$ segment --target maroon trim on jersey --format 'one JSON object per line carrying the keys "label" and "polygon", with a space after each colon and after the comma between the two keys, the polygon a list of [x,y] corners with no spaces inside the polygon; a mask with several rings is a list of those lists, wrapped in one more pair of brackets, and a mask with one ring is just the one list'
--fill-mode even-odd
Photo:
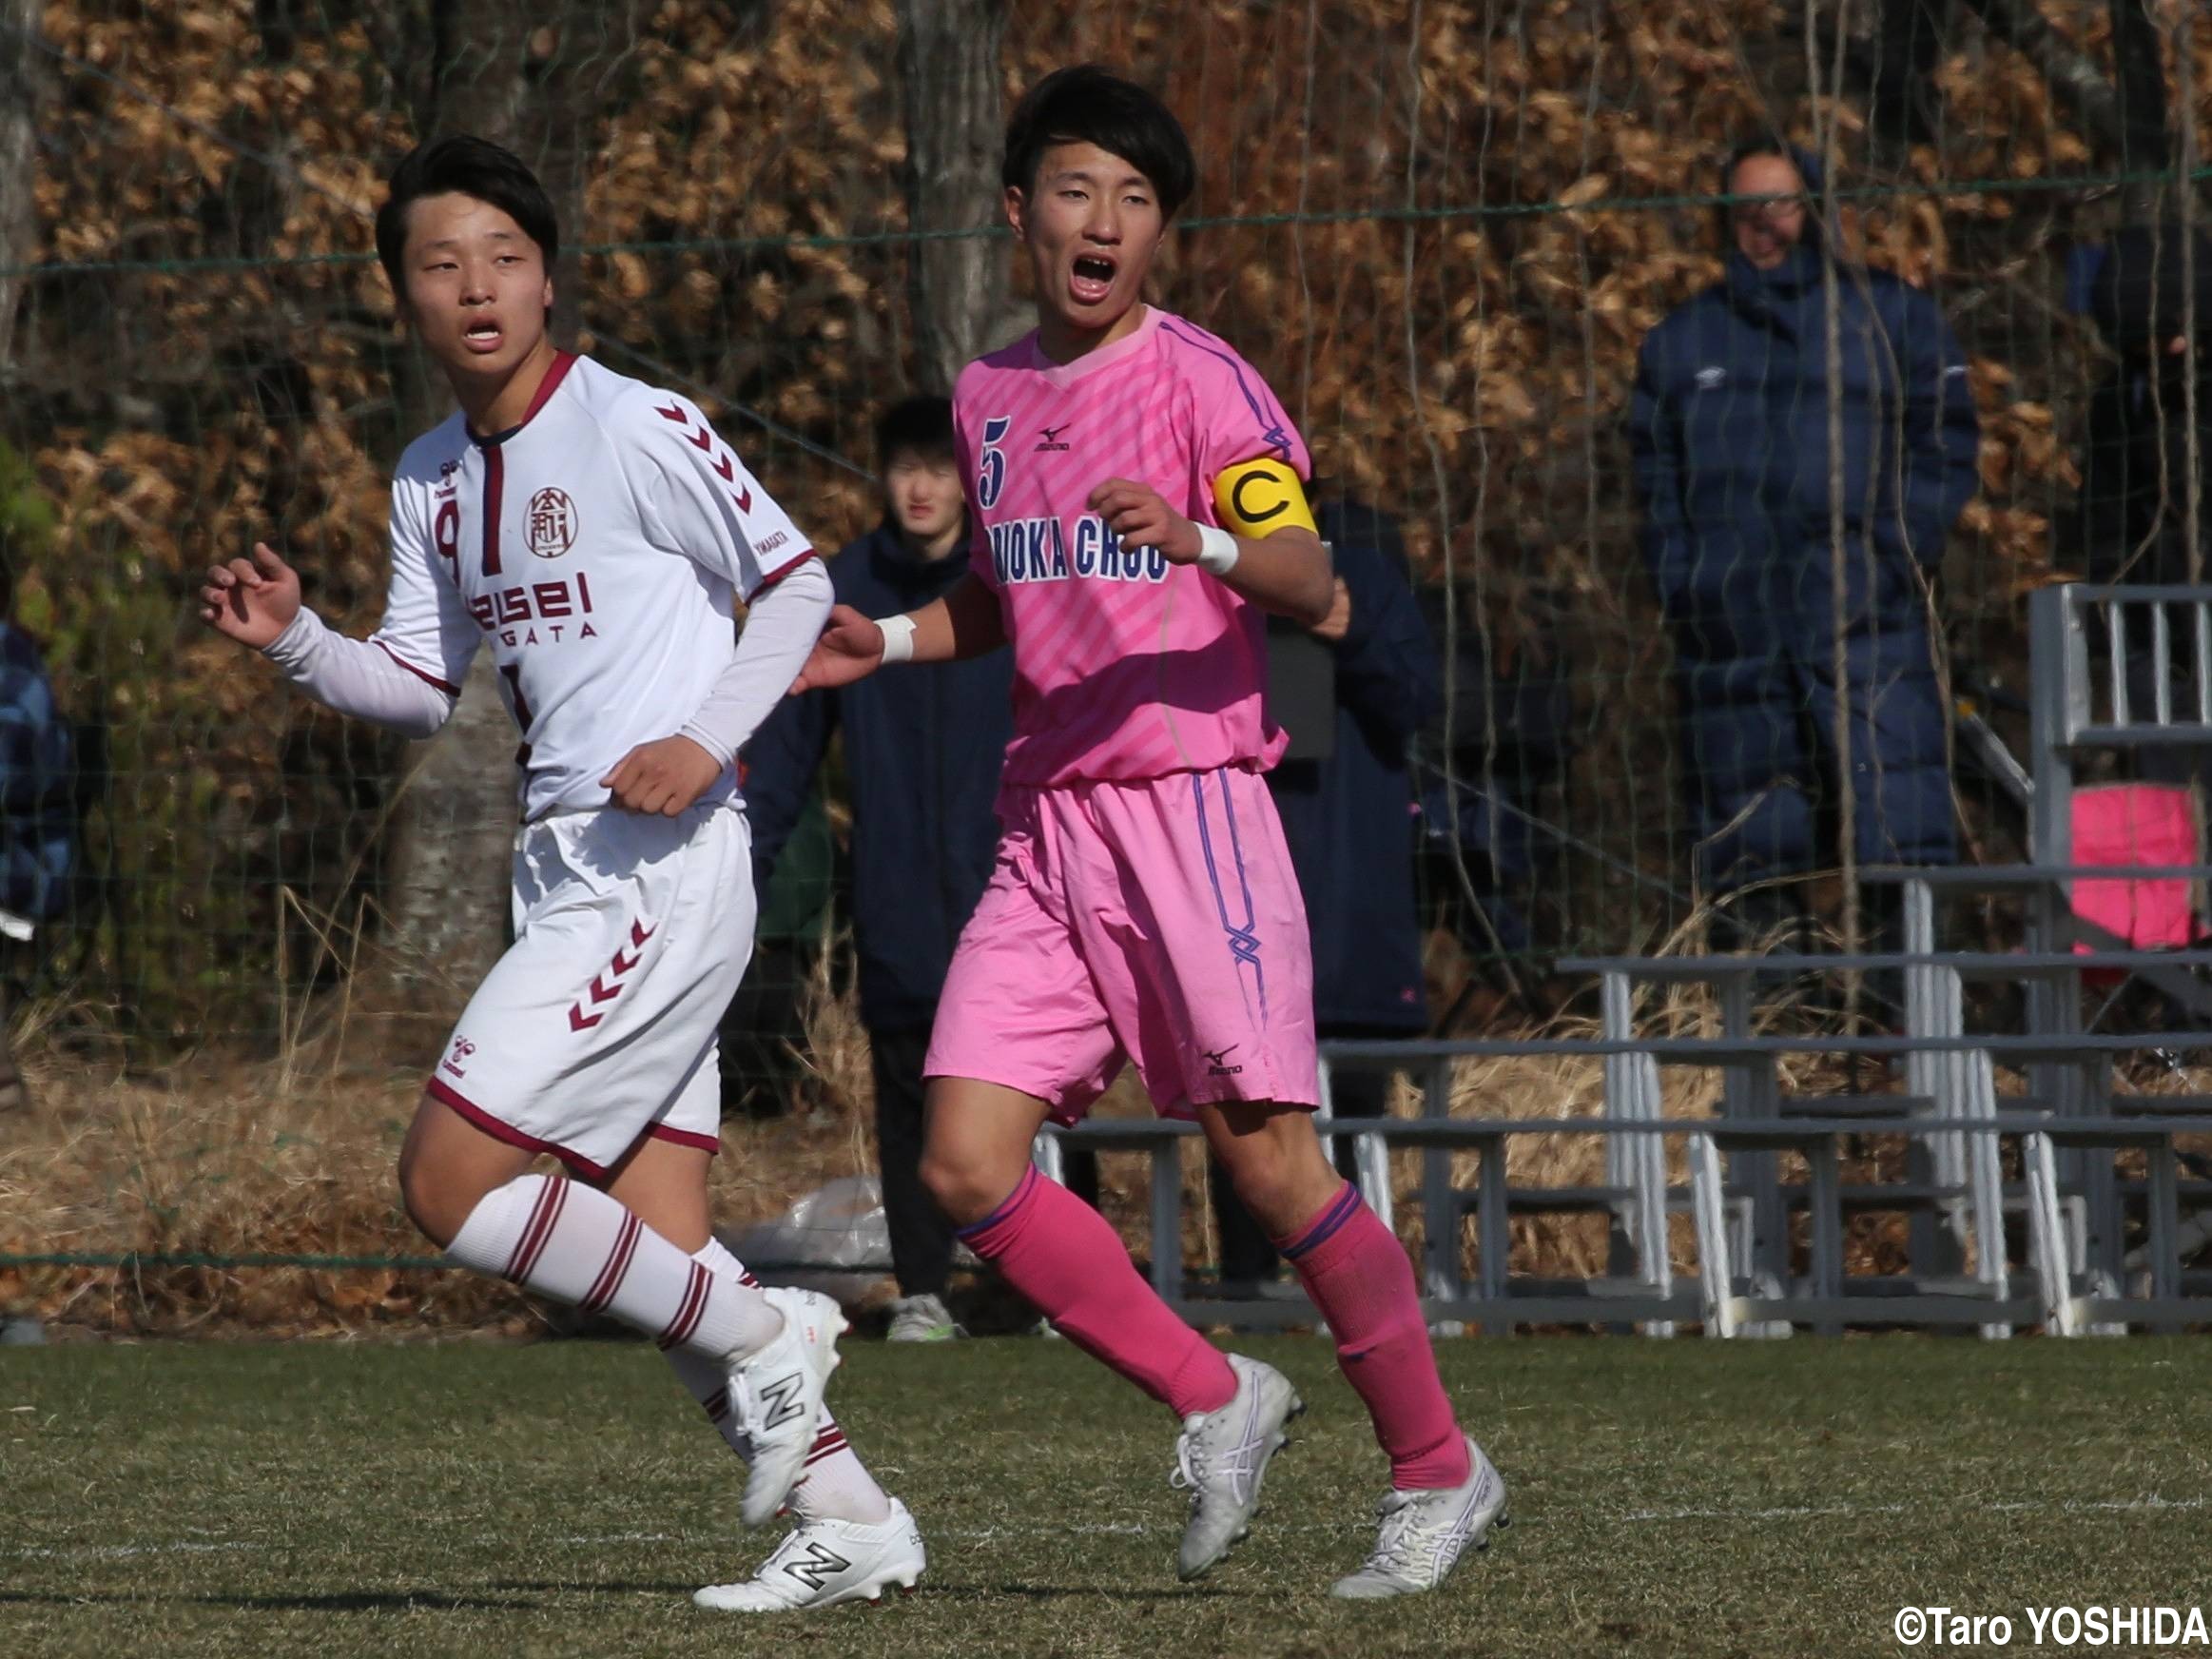
{"label": "maroon trim on jersey", "polygon": [[528,424],[553,396],[576,361],[576,354],[560,350],[546,373],[515,430]]}
{"label": "maroon trim on jersey", "polygon": [[569,1149],[533,1136],[498,1119],[467,1099],[438,1078],[434,1077],[426,1083],[426,1092],[456,1112],[474,1126],[502,1142],[531,1151],[553,1156],[576,1174],[593,1181],[604,1181],[608,1172],[603,1166]]}
{"label": "maroon trim on jersey", "polygon": [[641,1139],[652,1139],[707,1151],[710,1155],[718,1155],[720,1148],[719,1138],[706,1134],[673,1128],[662,1123],[656,1123],[650,1126]]}
{"label": "maroon trim on jersey", "polygon": [[818,556],[814,550],[807,548],[770,574],[765,576],[753,591],[747,601],[757,597],[788,576],[805,562]]}
{"label": "maroon trim on jersey", "polygon": [[381,640],[374,641],[395,664],[440,692],[456,697],[460,695],[460,689],[445,680],[430,673],[406,660]]}
{"label": "maroon trim on jersey", "polygon": [[486,577],[500,575],[502,568],[498,546],[498,537],[503,487],[503,458],[501,449],[495,442],[483,446],[486,473],[482,492],[483,529],[481,569]]}

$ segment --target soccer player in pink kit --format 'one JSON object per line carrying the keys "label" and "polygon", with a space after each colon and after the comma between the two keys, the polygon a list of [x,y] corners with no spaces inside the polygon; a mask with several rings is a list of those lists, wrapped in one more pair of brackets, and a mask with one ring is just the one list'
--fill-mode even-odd
{"label": "soccer player in pink kit", "polygon": [[[800,1522],[752,1582],[701,1591],[702,1606],[775,1612],[910,1588],[925,1563],[912,1517],[867,1475],[821,1403],[844,1321],[826,1297],[760,1288],[710,1233],[707,1170],[719,1142],[717,1024],[742,974],[753,930],[748,840],[731,761],[805,659],[830,606],[830,582],[803,536],[691,404],[553,347],[546,333],[558,229],[551,201],[519,159],[484,141],[458,135],[421,146],[400,163],[377,221],[377,246],[408,326],[445,373],[459,411],[406,448],[392,483],[390,594],[383,622],[367,642],[335,634],[302,604],[299,576],[268,547],[208,571],[202,615],[326,705],[420,738],[443,726],[478,651],[489,648],[524,744],[514,880],[514,942],[477,988],[428,1083],[399,1157],[399,1189],[411,1219],[456,1262],[622,1320],[656,1339],[681,1379],[749,1468],[740,1513],[757,1526],[787,1500]],[[530,1170],[538,1154],[554,1156],[573,1180]],[[735,597],[749,606],[742,641],[732,627]]]}
{"label": "soccer player in pink kit", "polygon": [[838,608],[800,684],[846,684],[888,662],[964,658],[1010,642],[1016,654],[1015,729],[1003,772],[999,862],[951,964],[931,1044],[924,1178],[968,1244],[1070,1337],[1181,1417],[1174,1483],[1193,1492],[1178,1568],[1186,1579],[1206,1572],[1249,1531],[1267,1464],[1302,1403],[1278,1371],[1213,1348],[1158,1300],[1102,1218],[1030,1167],[1030,1142],[1047,1118],[1075,1122],[1130,1060],[1158,1109],[1195,1115],[1247,1205],[1276,1239],[1333,1333],[1345,1376],[1367,1404],[1393,1472],[1374,1554],[1333,1593],[1372,1598],[1431,1590],[1504,1514],[1504,1484],[1456,1419],[1441,1384],[1406,1252],[1325,1160],[1310,1122],[1318,1077],[1306,916],[1262,774],[1286,745],[1263,712],[1264,611],[1318,622],[1334,597],[1329,560],[1304,502],[1305,446],[1261,377],[1217,338],[1139,298],[1166,224],[1192,190],[1195,166],[1180,125],[1152,94],[1092,66],[1057,71],[1028,92],[1010,122],[1003,173],[1007,217],[1034,270],[1038,329],[967,367],[955,389],[956,429],[977,532],[969,577],[925,610],[879,621]]}

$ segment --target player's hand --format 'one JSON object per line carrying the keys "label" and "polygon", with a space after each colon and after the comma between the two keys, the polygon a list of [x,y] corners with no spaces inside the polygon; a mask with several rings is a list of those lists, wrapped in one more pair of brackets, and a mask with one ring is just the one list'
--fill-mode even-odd
{"label": "player's hand", "polygon": [[264,649],[285,631],[301,608],[301,591],[298,574],[265,544],[256,543],[251,559],[238,558],[209,568],[200,595],[202,619],[216,630],[255,649]]}
{"label": "player's hand", "polygon": [[791,690],[791,694],[851,684],[881,668],[884,642],[880,625],[851,606],[835,605],[826,625]]}
{"label": "player's hand", "polygon": [[1196,524],[1178,513],[1151,485],[1116,478],[1099,485],[1089,497],[1089,509],[1099,515],[1124,544],[1157,549],[1170,562],[1186,565],[1195,563],[1203,547]]}
{"label": "player's hand", "polygon": [[1351,601],[1348,587],[1342,577],[1334,577],[1334,597],[1328,615],[1309,631],[1317,637],[1331,644],[1342,641],[1348,632],[1351,616]]}
{"label": "player's hand", "polygon": [[676,816],[688,809],[721,777],[724,768],[709,751],[689,737],[678,734],[635,746],[600,783],[611,790],[615,805],[634,812]]}

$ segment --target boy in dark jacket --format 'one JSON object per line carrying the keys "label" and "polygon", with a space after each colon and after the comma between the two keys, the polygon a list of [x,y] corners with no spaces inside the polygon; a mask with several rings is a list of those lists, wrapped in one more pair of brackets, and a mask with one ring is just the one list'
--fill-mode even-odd
{"label": "boy in dark jacket", "polygon": [[[993,807],[1010,730],[1011,656],[999,653],[788,698],[765,722],[747,751],[746,794],[753,830],[756,881],[763,888],[811,792],[833,732],[842,729],[852,809],[851,893],[862,1019],[871,1038],[881,1180],[900,1295],[889,1330],[893,1340],[933,1340],[960,1334],[942,1299],[951,1263],[953,1232],[920,1181],[924,1056],[947,964],[993,866],[998,830]],[[892,406],[878,424],[878,456],[885,501],[885,519],[829,561],[837,601],[873,615],[919,610],[957,581],[968,568],[968,533],[961,480],[955,467],[950,400],[920,396]]]}
{"label": "boy in dark jacket", "polygon": [[[1407,556],[1397,526],[1369,505],[1341,499],[1317,502],[1315,519],[1333,555],[1337,598],[1328,617],[1310,632],[1329,651],[1332,672],[1331,730],[1317,743],[1291,727],[1291,751],[1267,777],[1307,909],[1311,935],[1316,1026],[1322,1040],[1400,1039],[1423,1036],[1427,1026],[1414,878],[1415,830],[1407,751],[1409,742],[1443,707],[1441,661],[1409,582]],[[1212,1181],[1224,1287],[1242,1291],[1276,1277],[1280,1259],[1264,1230],[1245,1212],[1217,1165]],[[1381,1116],[1387,1109],[1388,1079],[1378,1071],[1347,1071],[1331,1078],[1331,1111],[1338,1117]],[[1337,1142],[1337,1167],[1352,1180],[1349,1139]]]}
{"label": "boy in dark jacket", "polygon": [[[2075,546],[2059,551],[2059,562],[2101,583],[2175,585],[2212,580],[2212,238],[2196,231],[2193,247],[2177,224],[2124,228],[2112,241],[2095,280],[2090,310],[2119,362],[2093,396],[2086,422]],[[2132,706],[2151,710],[2158,692],[2150,611],[2138,605],[2127,610],[2127,679]],[[2140,755],[2139,774],[2157,781],[2187,784],[2202,770],[2207,756],[2193,747],[2185,750],[2147,749]],[[2167,691],[2176,710],[2194,708],[2193,647],[2176,627]],[[2196,474],[2196,521],[2190,514],[2192,468]]]}

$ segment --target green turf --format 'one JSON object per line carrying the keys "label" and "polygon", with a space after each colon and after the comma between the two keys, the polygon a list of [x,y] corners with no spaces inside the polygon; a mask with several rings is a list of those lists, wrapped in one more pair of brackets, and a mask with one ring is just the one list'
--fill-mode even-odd
{"label": "green turf", "polygon": [[534,1346],[64,1346],[0,1354],[0,1655],[528,1654],[1143,1654],[1457,1652],[1889,1653],[1891,1614],[1904,1601],[2009,1614],[2044,1602],[2212,1604],[2212,1508],[2205,1355],[2201,1343],[1883,1339],[1732,1344],[1562,1339],[1446,1343],[1446,1380],[1512,1485],[1517,1525],[1433,1598],[1346,1607],[1322,1592],[1364,1553],[1383,1465],[1324,1343],[1294,1337],[1248,1344],[1292,1374],[1315,1408],[1272,1474],[1260,1531],[1209,1581],[1186,1588],[1172,1573],[1183,1500],[1167,1487],[1174,1427],[1163,1415],[1063,1343],[1012,1338],[920,1348],[853,1342],[832,1397],[859,1446],[920,1516],[933,1557],[923,1594],[763,1627],[692,1610],[693,1586],[741,1575],[764,1546],[736,1532],[734,1466],[649,1348],[588,1342]]}

